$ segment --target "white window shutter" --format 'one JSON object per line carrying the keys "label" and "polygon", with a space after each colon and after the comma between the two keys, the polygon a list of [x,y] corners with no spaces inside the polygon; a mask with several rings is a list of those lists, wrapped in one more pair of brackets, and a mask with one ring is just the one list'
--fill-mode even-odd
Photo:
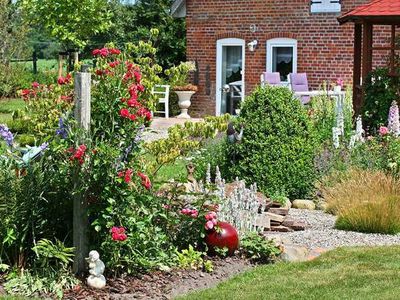
{"label": "white window shutter", "polygon": [[311,13],[336,13],[341,12],[341,0],[311,0]]}

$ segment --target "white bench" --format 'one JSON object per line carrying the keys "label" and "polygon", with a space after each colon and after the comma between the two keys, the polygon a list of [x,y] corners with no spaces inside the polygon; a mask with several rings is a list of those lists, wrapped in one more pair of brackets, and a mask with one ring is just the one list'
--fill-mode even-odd
{"label": "white bench", "polygon": [[152,94],[153,94],[157,97],[158,101],[158,103],[163,104],[164,104],[164,110],[155,111],[154,113],[160,114],[164,114],[167,119],[169,118],[169,102],[170,86],[168,85],[155,85],[152,90]]}

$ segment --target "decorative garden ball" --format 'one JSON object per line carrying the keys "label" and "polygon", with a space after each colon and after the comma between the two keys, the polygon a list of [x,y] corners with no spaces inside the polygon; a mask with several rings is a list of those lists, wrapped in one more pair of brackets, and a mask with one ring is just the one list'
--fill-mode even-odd
{"label": "decorative garden ball", "polygon": [[229,255],[233,255],[235,251],[239,246],[239,239],[237,231],[231,224],[224,222],[218,222],[217,227],[219,229],[214,229],[207,232],[205,239],[206,244],[212,252],[216,248],[228,248]]}

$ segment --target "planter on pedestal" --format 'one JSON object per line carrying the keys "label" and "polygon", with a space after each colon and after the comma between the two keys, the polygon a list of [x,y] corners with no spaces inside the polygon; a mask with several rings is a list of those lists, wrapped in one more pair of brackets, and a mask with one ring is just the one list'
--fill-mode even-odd
{"label": "planter on pedestal", "polygon": [[188,113],[188,110],[191,104],[191,99],[192,95],[196,93],[196,91],[175,91],[175,92],[178,96],[178,104],[181,111],[180,115],[177,116],[177,118],[185,119],[189,119],[191,118]]}

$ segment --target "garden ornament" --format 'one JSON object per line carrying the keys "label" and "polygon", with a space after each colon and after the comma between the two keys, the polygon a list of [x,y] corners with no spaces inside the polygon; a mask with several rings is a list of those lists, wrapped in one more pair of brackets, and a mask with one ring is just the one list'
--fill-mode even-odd
{"label": "garden ornament", "polygon": [[195,168],[194,164],[190,162],[187,166],[187,170],[188,174],[187,178],[188,182],[185,185],[187,193],[188,192],[194,192],[198,191],[198,185],[197,181],[194,176]]}
{"label": "garden ornament", "polygon": [[231,121],[228,125],[227,133],[228,141],[231,143],[237,143],[241,141],[243,137],[244,126],[241,123],[240,128],[240,132],[238,133],[234,127],[233,123]]}
{"label": "garden ornament", "polygon": [[88,286],[89,286],[96,289],[100,289],[104,288],[106,284],[106,280],[104,276],[103,275],[105,268],[105,267],[104,263],[100,260],[100,256],[98,252],[94,250],[90,251],[89,256],[86,260],[88,262],[89,268],[89,277],[87,278],[87,282]]}

